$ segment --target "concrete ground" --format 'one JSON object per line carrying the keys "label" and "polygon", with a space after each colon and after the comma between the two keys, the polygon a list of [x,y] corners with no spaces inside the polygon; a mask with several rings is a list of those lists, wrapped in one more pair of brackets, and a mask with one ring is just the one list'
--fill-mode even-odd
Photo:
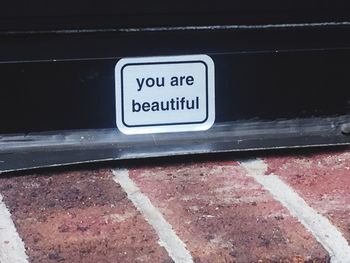
{"label": "concrete ground", "polygon": [[350,262],[350,148],[324,148],[316,150],[298,150],[268,153],[250,153],[243,156],[230,154],[123,162],[15,173],[0,176],[0,262],[88,262],[157,262],[161,263],[180,262],[295,262]]}

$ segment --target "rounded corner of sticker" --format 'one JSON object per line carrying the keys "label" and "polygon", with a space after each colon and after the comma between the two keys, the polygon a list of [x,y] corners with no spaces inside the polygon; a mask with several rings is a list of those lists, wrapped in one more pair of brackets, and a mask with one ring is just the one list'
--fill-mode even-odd
{"label": "rounded corner of sticker", "polygon": [[211,57],[211,56],[204,54],[205,55],[201,55],[202,59],[209,64],[208,66],[214,67],[214,62],[212,58]]}
{"label": "rounded corner of sticker", "polygon": [[118,60],[116,64],[114,69],[116,74],[121,72],[122,71],[124,66],[128,63],[128,59],[127,58],[123,58],[119,60]]}

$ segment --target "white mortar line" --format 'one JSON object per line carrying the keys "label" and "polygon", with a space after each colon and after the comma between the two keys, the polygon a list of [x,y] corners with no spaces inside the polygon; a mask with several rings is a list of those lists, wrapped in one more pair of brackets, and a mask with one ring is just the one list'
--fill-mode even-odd
{"label": "white mortar line", "polygon": [[2,195],[0,193],[0,263],[28,263],[27,254],[26,256],[24,244],[17,232],[9,211],[3,201]]}
{"label": "white mortar line", "polygon": [[127,193],[128,197],[145,218],[149,224],[153,227],[157,234],[159,238],[159,244],[166,249],[169,255],[175,263],[192,263],[193,261],[192,257],[183,241],[177,236],[172,227],[164,218],[160,212],[151,202],[148,197],[143,194],[137,186],[131,179],[128,174],[128,170],[124,169],[117,169],[113,171],[114,179],[124,190]]}
{"label": "white mortar line", "polygon": [[294,216],[308,229],[327,251],[331,258],[331,263],[350,263],[350,247],[347,241],[342,234],[328,219],[317,212],[306,203],[294,190],[275,175],[271,174],[269,175],[265,175],[267,168],[267,164],[261,160],[253,160],[249,161],[241,162],[241,164],[247,171],[248,175],[252,177],[274,196],[273,197],[289,210],[290,213]]}

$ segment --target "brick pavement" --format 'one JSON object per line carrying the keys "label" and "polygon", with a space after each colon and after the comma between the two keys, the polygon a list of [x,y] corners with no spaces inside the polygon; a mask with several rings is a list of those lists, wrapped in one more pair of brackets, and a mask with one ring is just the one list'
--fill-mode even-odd
{"label": "brick pavement", "polygon": [[[147,214],[130,201],[134,191],[139,193],[150,201],[152,209],[156,209],[185,247],[192,260],[187,259],[183,262],[346,262],[347,258],[335,260],[322,242],[301,223],[298,215],[294,216],[272,193],[252,177],[242,165],[233,157],[226,155],[222,159],[208,157],[204,160],[158,163],[134,162],[126,167],[121,162],[100,168],[84,170],[73,167],[64,169],[24,174],[14,174],[0,177],[0,193],[11,215],[19,236],[23,241],[29,262],[157,262],[164,263],[179,259],[173,254],[180,253],[167,245],[161,240],[159,230],[164,237],[169,230],[156,228],[151,214]],[[349,243],[350,209],[350,154],[347,148],[334,151],[297,151],[290,154],[278,154],[261,156],[261,161],[267,165],[266,175],[273,175],[280,179],[306,201],[304,205],[309,206],[329,221]],[[116,168],[126,168],[128,178],[138,187],[127,194],[126,189],[113,180],[112,170]],[[0,248],[0,254],[11,240]],[[332,244],[333,248],[338,244]]]}

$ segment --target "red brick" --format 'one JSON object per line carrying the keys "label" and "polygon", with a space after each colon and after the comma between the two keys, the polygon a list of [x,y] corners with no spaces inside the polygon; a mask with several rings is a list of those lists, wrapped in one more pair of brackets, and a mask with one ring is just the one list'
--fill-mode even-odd
{"label": "red brick", "polygon": [[246,176],[243,168],[231,162],[225,162],[217,163],[208,162],[199,164],[186,164],[136,168],[130,170],[130,176],[140,188],[160,210],[179,236],[186,244],[196,262],[305,262],[328,262],[328,255],[316,240],[295,219],[258,184],[251,178]]}
{"label": "red brick", "polygon": [[281,177],[287,183],[294,188],[297,193],[312,207],[325,216],[335,225],[340,229],[346,239],[350,242],[350,159],[350,153],[347,149],[342,151],[317,153],[305,155],[277,157],[272,157],[264,159],[268,165],[268,173],[273,173]]}
{"label": "red brick", "polygon": [[118,184],[113,181],[111,173],[104,170],[96,171],[80,171],[63,173],[39,175],[30,175],[0,179],[0,192],[4,195],[4,199],[12,214],[15,224],[20,235],[23,239],[31,262],[105,262],[172,262],[165,250],[158,245],[158,238],[152,229],[128,199]]}

